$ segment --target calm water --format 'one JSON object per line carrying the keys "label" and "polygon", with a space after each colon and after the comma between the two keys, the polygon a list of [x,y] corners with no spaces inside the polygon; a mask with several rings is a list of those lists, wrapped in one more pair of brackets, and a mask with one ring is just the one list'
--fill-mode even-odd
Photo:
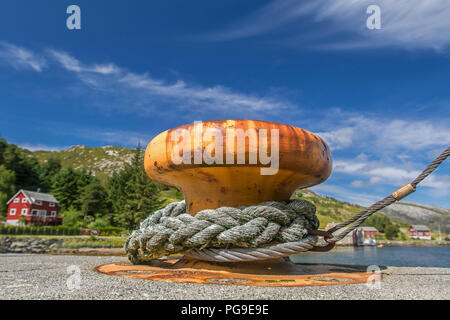
{"label": "calm water", "polygon": [[321,253],[319,252],[309,252],[302,254],[291,256],[291,260],[295,262],[306,263],[322,263],[337,264],[360,265],[398,266],[409,267],[446,267],[450,268],[450,247],[417,247],[395,246],[385,246],[381,248],[373,247],[338,247],[328,252]]}

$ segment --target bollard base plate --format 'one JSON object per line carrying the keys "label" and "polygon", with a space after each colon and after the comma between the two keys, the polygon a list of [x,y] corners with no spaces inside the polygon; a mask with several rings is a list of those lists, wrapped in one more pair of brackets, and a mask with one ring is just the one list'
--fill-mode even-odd
{"label": "bollard base plate", "polygon": [[365,266],[352,266],[317,264],[298,264],[286,259],[269,260],[259,262],[223,263],[194,260],[183,258],[171,258],[155,260],[145,265],[136,265],[126,262],[113,263],[99,266],[95,268],[98,272],[114,276],[137,278],[147,280],[203,284],[229,285],[277,287],[319,286],[351,284],[368,282],[373,273],[367,273]]}

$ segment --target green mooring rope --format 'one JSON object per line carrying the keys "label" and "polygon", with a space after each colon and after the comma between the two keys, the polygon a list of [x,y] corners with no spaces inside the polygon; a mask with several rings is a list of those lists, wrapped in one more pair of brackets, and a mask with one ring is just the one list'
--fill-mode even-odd
{"label": "green mooring rope", "polygon": [[284,202],[266,202],[254,206],[234,208],[230,207],[222,207],[214,210],[210,209],[200,211],[194,217],[186,213],[186,206],[184,201],[171,203],[164,208],[155,212],[142,222],[140,228],[134,231],[125,243],[125,249],[131,262],[136,264],[173,254],[185,252],[193,249],[238,247],[243,248],[256,248],[275,243],[289,243],[299,241],[308,236],[308,230],[316,230],[319,226],[319,221],[315,214],[316,208],[312,203],[304,200],[291,200]]}

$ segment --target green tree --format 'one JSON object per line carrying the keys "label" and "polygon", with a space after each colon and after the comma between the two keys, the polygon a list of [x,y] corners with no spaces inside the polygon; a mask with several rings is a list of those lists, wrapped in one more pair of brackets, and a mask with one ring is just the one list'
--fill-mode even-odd
{"label": "green tree", "polygon": [[71,207],[62,212],[63,221],[63,225],[69,227],[83,227],[83,214],[81,211],[77,210],[73,207]]}
{"label": "green tree", "polygon": [[111,222],[113,217],[111,214],[105,215],[103,215],[97,214],[94,221],[87,226],[91,229],[107,228],[112,226]]}
{"label": "green tree", "polygon": [[143,153],[139,144],[130,165],[127,165],[122,174],[127,178],[124,189],[123,189],[125,197],[123,207],[119,209],[116,219],[122,227],[132,230],[136,228],[142,220],[143,220],[150,214],[161,207],[163,201],[159,199],[159,194],[160,190],[158,185],[146,176],[143,164]]}
{"label": "green tree", "polygon": [[61,161],[59,158],[50,157],[43,165],[42,163],[39,173],[39,177],[43,191],[47,192],[50,191],[52,186],[54,177],[60,172],[62,168]]}
{"label": "green tree", "polygon": [[0,217],[6,217],[7,207],[6,202],[15,194],[16,190],[15,181],[16,181],[15,174],[13,171],[7,169],[4,165],[0,165]]}
{"label": "green tree", "polygon": [[386,237],[388,240],[392,240],[394,239],[398,236],[399,230],[400,229],[396,226],[392,224],[390,224],[386,227],[385,232]]}
{"label": "green tree", "polygon": [[84,220],[88,216],[94,217],[97,215],[101,216],[108,213],[111,208],[111,204],[107,193],[105,189],[95,177],[91,182],[82,189],[79,199],[76,201],[79,205],[84,216]]}
{"label": "green tree", "polygon": [[4,165],[9,170],[14,172],[15,176],[17,189],[24,189],[35,190],[40,187],[39,171],[40,167],[36,158],[31,154],[26,153],[15,145],[9,144],[4,140],[0,138],[0,165]]}
{"label": "green tree", "polygon": [[74,170],[71,166],[58,172],[58,174],[53,178],[53,182],[51,191],[52,193],[60,203],[63,210],[68,208],[74,206],[75,209],[80,210],[81,208],[81,204],[79,201],[83,188],[87,186],[94,178],[92,175],[84,170]]}
{"label": "green tree", "polygon": [[129,180],[131,180],[133,174],[128,165],[124,170],[119,173],[115,172],[112,175],[105,183],[105,188],[112,203],[112,211],[116,213],[120,212],[124,208],[127,198],[126,190],[126,186]]}
{"label": "green tree", "polygon": [[382,214],[378,213],[375,213],[375,214],[369,217],[363,224],[365,226],[372,226],[376,228],[379,232],[384,233],[386,232],[386,228],[390,225],[392,224],[391,220],[387,217]]}

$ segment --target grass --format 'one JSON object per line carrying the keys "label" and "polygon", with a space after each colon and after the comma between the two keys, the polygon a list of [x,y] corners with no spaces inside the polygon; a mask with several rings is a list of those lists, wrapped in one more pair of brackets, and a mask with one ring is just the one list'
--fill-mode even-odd
{"label": "grass", "polygon": [[301,199],[306,200],[312,203],[316,206],[316,214],[320,222],[320,227],[321,229],[325,228],[327,224],[334,222],[341,222],[349,218],[364,209],[364,208],[358,205],[340,201],[333,198],[320,196],[311,191],[307,189],[299,189],[292,195],[291,199]]}

